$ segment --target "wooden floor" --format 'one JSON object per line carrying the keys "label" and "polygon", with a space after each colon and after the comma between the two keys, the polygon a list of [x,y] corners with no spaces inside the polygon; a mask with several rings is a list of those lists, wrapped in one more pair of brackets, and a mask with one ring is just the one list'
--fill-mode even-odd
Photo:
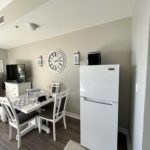
{"label": "wooden floor", "polygon": [[[67,125],[68,129],[66,131],[63,127],[63,126],[62,122],[58,123],[57,123],[56,127],[57,141],[55,142],[53,141],[52,132],[51,134],[47,134],[44,132],[43,132],[40,134],[39,135],[38,130],[34,130],[26,135],[22,138],[22,146],[21,150],[63,150],[63,149],[69,140],[71,139],[77,142],[80,142],[80,124],[79,120],[73,119],[68,117],[67,120]],[[8,124],[2,123],[0,121],[0,150],[16,150],[17,148],[17,143],[15,139],[15,136],[16,132],[14,129],[13,134],[13,140],[11,141],[8,140]],[[120,134],[119,135],[119,144],[118,146],[119,150],[127,150],[126,145],[126,139],[124,135]],[[51,125],[50,126],[51,128]]]}

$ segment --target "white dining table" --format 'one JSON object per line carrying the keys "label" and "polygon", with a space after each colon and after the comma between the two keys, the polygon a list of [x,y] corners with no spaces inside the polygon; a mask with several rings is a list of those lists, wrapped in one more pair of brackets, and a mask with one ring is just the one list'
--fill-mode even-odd
{"label": "white dining table", "polygon": [[[39,111],[40,113],[40,108],[54,101],[54,98],[49,98],[46,100],[42,102],[38,102],[38,97],[27,97],[26,95],[22,95],[20,96],[15,98],[12,103],[13,103],[14,108],[26,114],[28,114],[34,111]],[[37,124],[35,119],[34,121],[31,121],[26,128],[22,130],[21,135],[22,136],[28,133],[32,130],[37,128]],[[50,128],[49,128],[43,124],[42,124],[41,128],[47,133],[50,133]]]}

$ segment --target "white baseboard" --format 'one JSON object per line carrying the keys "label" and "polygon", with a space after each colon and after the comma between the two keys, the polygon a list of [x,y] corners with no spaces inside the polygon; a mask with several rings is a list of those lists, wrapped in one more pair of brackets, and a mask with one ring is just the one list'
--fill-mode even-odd
{"label": "white baseboard", "polygon": [[69,117],[74,118],[80,120],[80,116],[76,114],[70,112],[66,112],[65,115]]}
{"label": "white baseboard", "polygon": [[120,127],[119,128],[119,132],[120,132],[126,135],[127,139],[127,146],[128,150],[131,150],[131,145],[129,135],[129,133],[127,129]]}

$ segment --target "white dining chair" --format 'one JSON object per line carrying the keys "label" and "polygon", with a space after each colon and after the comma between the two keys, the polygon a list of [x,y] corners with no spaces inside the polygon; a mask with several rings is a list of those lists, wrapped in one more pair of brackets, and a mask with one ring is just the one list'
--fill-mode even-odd
{"label": "white dining chair", "polygon": [[[47,98],[52,98],[54,95],[60,91],[60,83],[56,82],[54,82],[50,84],[48,89],[48,93],[47,94],[46,92]],[[42,107],[42,110],[45,110],[50,108],[51,107],[51,103],[49,104],[48,104]],[[48,122],[46,121],[47,126],[48,124]]]}
{"label": "white dining chair", "polygon": [[53,109],[50,109],[45,111],[40,114],[39,115],[39,133],[41,133],[41,122],[44,120],[48,121],[53,123],[53,138],[55,142],[56,140],[56,128],[55,124],[61,119],[63,118],[64,128],[67,129],[66,123],[65,112],[66,105],[68,97],[69,89],[66,90],[66,91],[59,93],[55,94],[54,96]]}
{"label": "white dining chair", "polygon": [[37,123],[37,119],[39,114],[40,113],[34,112],[27,114],[26,114],[19,112],[21,113],[16,114],[16,112],[10,100],[6,97],[0,97],[0,103],[5,111],[6,114],[8,119],[9,125],[9,140],[13,139],[12,138],[12,127],[16,129],[17,131],[17,135],[18,147],[19,149],[21,146],[21,128],[25,125],[32,121],[32,120],[36,120]]}

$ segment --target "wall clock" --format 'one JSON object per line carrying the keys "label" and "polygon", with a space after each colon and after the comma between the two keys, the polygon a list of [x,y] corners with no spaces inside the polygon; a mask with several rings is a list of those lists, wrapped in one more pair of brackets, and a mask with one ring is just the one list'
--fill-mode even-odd
{"label": "wall clock", "polygon": [[51,71],[56,72],[60,72],[65,68],[66,62],[66,57],[63,51],[61,50],[55,50],[51,52],[48,59],[48,63]]}

